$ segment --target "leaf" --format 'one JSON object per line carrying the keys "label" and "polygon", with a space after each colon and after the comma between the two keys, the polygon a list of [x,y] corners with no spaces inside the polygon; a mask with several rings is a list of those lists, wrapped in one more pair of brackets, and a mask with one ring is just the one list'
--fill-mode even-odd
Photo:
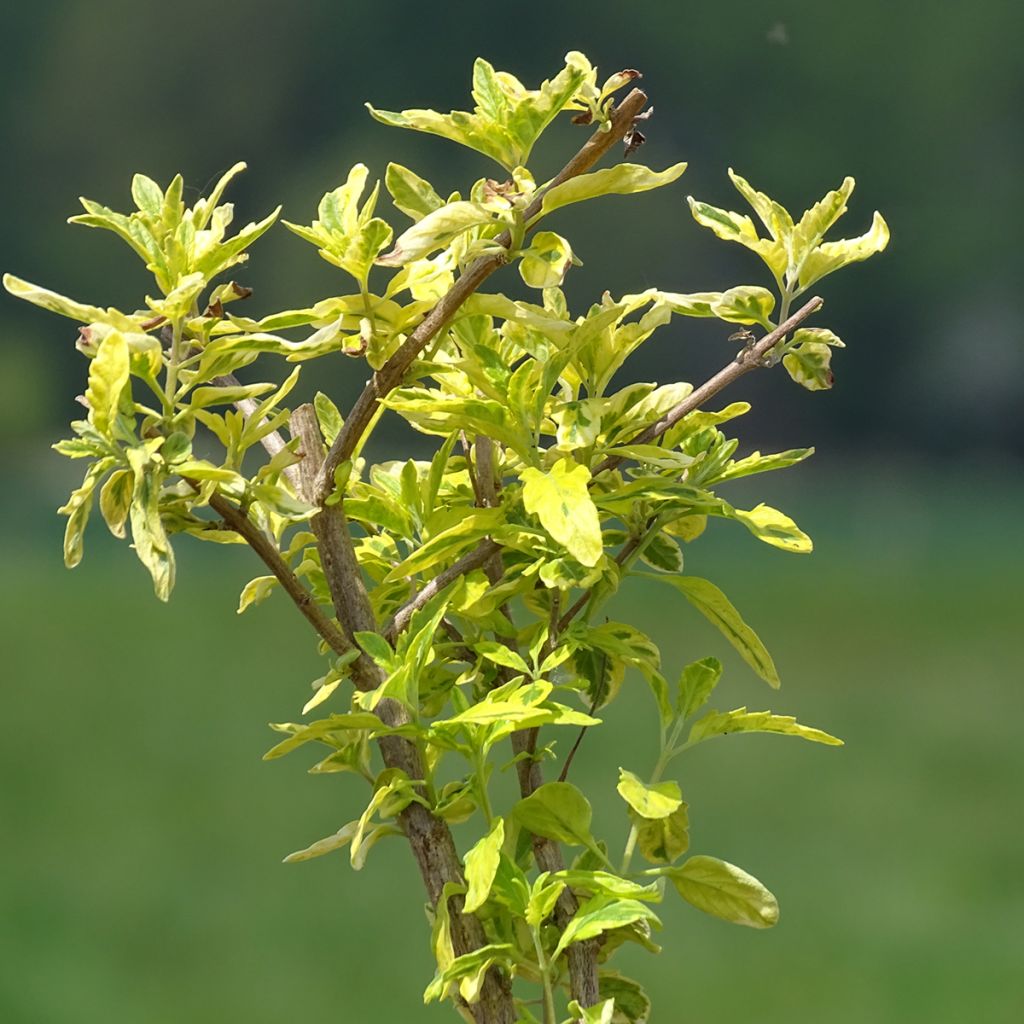
{"label": "leaf", "polygon": [[617,791],[623,799],[637,814],[646,819],[662,819],[679,809],[683,802],[678,784],[672,781],[648,785],[634,774],[620,767],[620,779],[617,786]]}
{"label": "leaf", "polygon": [[319,391],[315,395],[313,405],[321,431],[327,444],[332,445],[343,425],[343,417],[334,402],[326,395]]}
{"label": "leaf", "polygon": [[566,927],[552,955],[552,960],[556,960],[570,944],[593,938],[607,931],[623,927],[638,921],[646,921],[660,924],[658,917],[645,905],[635,900],[610,897],[598,895],[584,903]]}
{"label": "leaf", "polygon": [[787,347],[787,351],[783,358],[783,364],[792,379],[807,389],[814,391],[832,388],[834,377],[830,367],[831,347],[844,347],[842,341],[830,330],[818,328],[803,328],[795,332]]}
{"label": "leaf", "polygon": [[831,191],[805,212],[793,230],[792,239],[792,262],[796,268],[800,268],[807,257],[820,242],[827,231],[846,211],[847,203],[855,188],[855,180],[851,177],[846,177],[838,190]]}
{"label": "leaf", "polygon": [[637,829],[637,846],[643,856],[652,864],[670,864],[689,849],[688,820],[688,807],[683,803],[668,816],[657,819],[649,819],[634,815],[634,825]]}
{"label": "leaf", "polygon": [[527,512],[537,515],[541,523],[553,539],[584,565],[594,567],[604,554],[599,517],[587,486],[591,476],[586,466],[578,465],[571,459],[560,459],[547,474],[530,466],[522,472],[524,506]]}
{"label": "leaf", "polygon": [[164,197],[162,189],[151,179],[142,173],[136,173],[133,178],[131,188],[132,198],[141,212],[155,218],[159,217],[162,211]]}
{"label": "leaf", "polygon": [[561,286],[568,268],[574,261],[572,249],[567,240],[554,232],[542,231],[534,235],[530,247],[523,252],[519,267],[519,271],[524,283],[530,287],[542,289]]}
{"label": "leaf", "polygon": [[99,497],[99,507],[106,523],[112,534],[118,538],[125,538],[125,525],[129,512],[133,490],[133,478],[131,472],[123,468],[112,473],[101,489]]}
{"label": "leaf", "polygon": [[577,1000],[573,1000],[569,1003],[568,1010],[572,1016],[573,1024],[612,1024],[614,1017],[615,1003],[614,999],[610,998],[587,1007],[582,1007]]}
{"label": "leaf", "polygon": [[874,214],[872,225],[868,232],[857,238],[824,243],[817,247],[805,260],[800,272],[800,285],[803,290],[823,277],[853,262],[862,261],[887,247],[890,236],[889,228],[881,214],[877,210]]}
{"label": "leaf", "polygon": [[569,782],[551,782],[543,785],[528,797],[519,801],[513,811],[513,816],[518,823],[533,834],[571,845],[594,846],[594,841],[590,833],[592,810],[590,804],[579,790]]}
{"label": "leaf", "polygon": [[391,570],[384,581],[389,582],[417,574],[430,568],[443,560],[457,557],[501,524],[504,516],[504,508],[473,510],[454,525],[432,537],[410,556]]}
{"label": "leaf", "polygon": [[93,424],[100,433],[108,437],[116,417],[120,396],[129,378],[129,351],[127,341],[119,331],[111,331],[101,342],[96,355],[90,364],[88,384],[85,396],[91,410]]}
{"label": "leaf", "polygon": [[501,847],[504,841],[504,820],[497,817],[490,831],[469,850],[465,856],[465,875],[468,887],[464,909],[464,913],[474,913],[487,899],[499,865]]}
{"label": "leaf", "polygon": [[666,583],[676,588],[713,624],[717,627],[754,671],[775,689],[780,685],[778,674],[770,655],[754,631],[744,622],[739,613],[720,589],[709,581],[698,577],[677,577],[642,573],[638,575]]}
{"label": "leaf", "polygon": [[395,206],[416,222],[444,205],[444,201],[427,181],[408,169],[396,163],[389,163],[385,175],[385,184],[392,197]]}
{"label": "leaf", "polygon": [[685,718],[690,716],[706,703],[719,680],[722,672],[722,666],[719,660],[713,657],[708,657],[685,666],[679,680],[676,707],[679,717]]}
{"label": "leaf", "polygon": [[745,706],[729,712],[710,712],[693,724],[689,735],[688,744],[693,744],[712,737],[744,732],[770,733],[799,737],[811,741],[828,745],[841,746],[843,741],[823,731],[799,724],[793,717],[774,714],[768,711],[758,712],[748,712]]}
{"label": "leaf", "polygon": [[73,492],[66,503],[59,509],[59,513],[69,517],[64,536],[64,560],[66,568],[73,568],[80,563],[83,552],[83,535],[93,503],[96,486],[113,463],[113,459],[103,459],[90,465],[85,474],[82,485]]}
{"label": "leaf", "polygon": [[493,641],[483,641],[474,645],[475,650],[494,663],[509,668],[527,675],[531,674],[530,670],[523,658],[516,652],[504,645]]}
{"label": "leaf", "polygon": [[601,997],[614,999],[615,1010],[612,1019],[612,1024],[647,1024],[652,1004],[643,989],[638,983],[613,971],[601,971],[599,978],[599,993]]}
{"label": "leaf", "polygon": [[793,520],[780,511],[762,503],[750,511],[734,510],[731,517],[744,524],[758,538],[770,545],[795,553],[810,553],[813,549],[813,543],[810,537],[801,530]]}
{"label": "leaf", "polygon": [[775,296],[764,287],[744,285],[729,289],[710,305],[713,314],[719,318],[728,322],[744,324],[759,324],[770,331],[772,327],[770,316],[775,306]]}
{"label": "leaf", "polygon": [[517,956],[516,947],[510,944],[488,944],[452,960],[434,978],[424,993],[424,1002],[428,1003],[444,998],[450,985],[455,981],[463,979],[460,984],[460,995],[471,1004],[478,1000],[485,974],[493,965],[513,963]]}
{"label": "leaf", "polygon": [[371,115],[382,123],[437,135],[471,148],[499,162],[509,173],[526,163],[535,141],[555,116],[569,104],[580,85],[593,71],[583,55],[571,51],[566,57],[566,67],[550,81],[545,81],[537,90],[528,90],[511,74],[497,71],[486,61],[479,58],[473,65],[473,97],[477,104],[473,112],[454,111],[445,115],[432,110],[408,109],[399,113],[377,110],[367,103]]}
{"label": "leaf", "polygon": [[793,221],[788,211],[765,194],[757,191],[742,177],[729,168],[728,173],[733,185],[748,202],[774,240],[785,240],[793,233]]}
{"label": "leaf", "polygon": [[338,688],[344,680],[341,677],[330,681],[323,681],[320,686],[316,689],[313,695],[302,707],[302,714],[304,715],[326,701]]}
{"label": "leaf", "polygon": [[760,238],[750,218],[745,215],[715,207],[697,200],[690,196],[688,200],[693,217],[698,223],[712,230],[715,235],[724,240],[736,242],[757,253],[767,265],[777,279],[781,281],[788,267],[788,256],[785,246],[781,241]]}
{"label": "leaf", "polygon": [[557,209],[570,204],[605,195],[638,193],[666,185],[678,179],[687,168],[687,163],[677,163],[658,173],[643,165],[623,162],[613,167],[579,175],[550,188],[544,193],[540,216],[546,215]]}
{"label": "leaf", "polygon": [[163,478],[161,466],[149,460],[147,452],[141,448],[127,448],[126,455],[134,475],[134,485],[130,516],[133,545],[139,558],[151,574],[156,595],[161,601],[167,601],[173,588],[175,577],[175,558],[163,525],[159,506],[160,492]]}
{"label": "leaf", "polygon": [[664,871],[684,899],[700,910],[729,922],[761,929],[770,927],[777,923],[780,911],[775,897],[755,878],[736,866],[710,856],[693,856],[678,868],[671,868]]}
{"label": "leaf", "polygon": [[285,857],[283,863],[294,863],[309,860],[343,848],[351,842],[359,825],[359,821],[352,821],[343,826],[339,831],[332,835],[319,840],[304,849],[292,853]]}
{"label": "leaf", "polygon": [[657,882],[645,886],[606,871],[575,868],[556,872],[551,878],[563,882],[574,890],[583,890],[591,894],[604,894],[609,896],[636,899],[649,902],[661,902],[661,888]]}
{"label": "leaf", "polygon": [[429,255],[437,249],[445,247],[458,236],[473,228],[487,225],[504,223],[507,219],[507,213],[479,202],[455,201],[429,213],[398,237],[392,250],[375,260],[381,266],[401,266]]}
{"label": "leaf", "polygon": [[802,461],[814,453],[814,448],[806,448],[790,450],[779,453],[764,455],[757,451],[742,459],[731,462],[717,475],[717,482],[739,478],[749,475],[789,467]]}
{"label": "leaf", "polygon": [[241,593],[237,610],[237,614],[241,614],[248,608],[262,603],[280,583],[275,576],[268,575],[254,578],[245,585]]}

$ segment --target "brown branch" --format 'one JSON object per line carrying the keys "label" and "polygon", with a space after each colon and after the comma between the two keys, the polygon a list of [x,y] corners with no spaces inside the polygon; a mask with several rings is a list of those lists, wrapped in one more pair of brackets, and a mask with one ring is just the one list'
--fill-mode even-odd
{"label": "brown branch", "polygon": [[[320,510],[310,522],[317,539],[324,570],[340,620],[353,631],[377,627],[340,503]],[[464,885],[461,861],[448,824],[419,802],[413,802],[398,815],[398,822],[409,842],[433,907],[437,905],[448,882]],[[298,407],[291,416],[291,429],[301,440],[303,457],[299,465],[300,489],[310,499],[322,457],[322,437],[312,405]],[[487,973],[478,1003],[465,1008],[479,1024],[512,1024],[515,1015],[510,981],[506,975],[493,967]],[[464,896],[450,897],[451,938],[456,955],[463,955],[485,946],[488,940],[478,917],[462,913]],[[416,782],[427,776],[417,746],[401,736],[382,736],[377,740],[386,767],[400,769]],[[362,691],[374,690],[385,680],[382,671],[364,653],[353,665],[353,682]],[[406,709],[396,701],[386,698],[378,702],[375,712],[387,726],[395,728],[411,722]],[[420,780],[418,792],[429,802],[429,794]]]}
{"label": "brown branch", "polygon": [[281,556],[276,546],[265,533],[240,510],[233,505],[222,495],[215,492],[210,499],[210,506],[219,513],[227,526],[245,539],[248,544],[268,567],[303,615],[316,631],[338,655],[344,655],[352,649],[352,645],[335,623],[329,619]]}
{"label": "brown branch", "polygon": [[[646,444],[657,439],[684,417],[729,385],[747,373],[765,365],[765,358],[771,350],[806,319],[823,305],[821,297],[814,297],[779,326],[752,345],[742,350],[736,358],[675,406],[660,420],[630,440],[628,444]],[[624,461],[624,456],[610,455],[592,471],[593,478],[606,470],[614,468]]]}
{"label": "brown branch", "polygon": [[[395,353],[369,380],[350,412],[329,451],[317,479],[316,504],[323,504],[332,491],[334,470],[352,456],[371,421],[381,399],[401,384],[407,372],[424,347],[447,325],[461,306],[508,257],[504,251],[476,259],[419,324]],[[634,88],[614,110],[608,131],[598,130],[546,187],[552,187],[587,171],[628,132],[647,101],[646,93]],[[539,190],[525,212],[527,222],[540,212],[545,190]],[[496,239],[497,245],[507,248],[511,241],[510,232],[505,232]]]}

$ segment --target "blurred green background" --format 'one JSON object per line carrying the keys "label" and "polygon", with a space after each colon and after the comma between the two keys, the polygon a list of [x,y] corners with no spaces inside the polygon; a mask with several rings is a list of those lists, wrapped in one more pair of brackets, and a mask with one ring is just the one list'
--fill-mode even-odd
{"label": "blurred green background", "polygon": [[[688,570],[718,581],[770,645],[783,675],[784,691],[770,695],[684,602],[636,586],[619,607],[649,624],[670,670],[712,652],[728,663],[721,704],[770,707],[843,736],[848,746],[836,751],[772,737],[733,737],[694,751],[678,770],[691,809],[693,848],[748,867],[779,895],[783,921],[766,934],[730,927],[667,900],[663,956],[627,963],[655,996],[655,1022],[1018,1022],[1024,1012],[1024,918],[1020,637],[1024,347],[1019,322],[1018,192],[1024,146],[1018,9],[1011,3],[634,2],[520,6],[242,2],[150,4],[119,0],[7,3],[0,50],[4,215],[1,268],[95,304],[137,307],[148,285],[141,267],[110,238],[65,226],[80,193],[123,209],[135,169],[165,181],[180,168],[196,192],[238,158],[251,165],[233,196],[245,221],[284,201],[286,216],[301,222],[359,159],[378,174],[395,157],[449,191],[490,170],[485,161],[442,142],[376,126],[360,105],[463,107],[472,58],[480,54],[532,84],[557,70],[566,49],[581,48],[605,72],[638,66],[656,108],[642,159],[656,167],[689,159],[682,187],[566,212],[564,227],[584,261],[569,290],[579,308],[605,288],[699,290],[761,280],[756,260],[697,229],[685,209],[685,193],[733,206],[728,165],[798,211],[852,173],[860,184],[842,233],[859,235],[879,207],[894,231],[888,252],[823,283],[827,323],[846,339],[831,395],[805,394],[777,373],[752,375],[732,394],[756,405],[738,428],[748,447],[819,446],[812,463],[733,492],[789,511],[818,542],[813,558],[786,556],[721,523],[688,551]],[[170,607],[159,606],[131,553],[92,527],[84,566],[68,574],[60,564],[61,504],[77,470],[51,452],[85,379],[71,324],[0,296],[3,686],[0,690],[0,1020],[24,1023],[445,1020],[447,1011],[417,1007],[431,968],[417,879],[404,846],[381,844],[360,877],[339,857],[282,868],[280,857],[348,821],[364,795],[352,778],[305,778],[303,756],[264,765],[268,720],[294,719],[318,667],[297,616],[276,599],[239,620],[232,614],[239,586],[258,570],[243,551],[195,550],[180,542],[181,581]],[[649,771],[654,718],[639,682],[577,761],[580,782],[608,792],[599,823],[622,832],[614,786],[618,765]],[[337,290],[335,272],[283,229],[264,238],[242,276],[259,311],[298,306]],[[684,322],[661,332],[630,371],[638,379],[699,379],[724,359],[720,329]],[[537,177],[557,168],[581,137],[564,124],[536,152]],[[315,385],[349,402],[363,380],[356,363]],[[385,435],[376,455],[390,458],[404,439]]]}

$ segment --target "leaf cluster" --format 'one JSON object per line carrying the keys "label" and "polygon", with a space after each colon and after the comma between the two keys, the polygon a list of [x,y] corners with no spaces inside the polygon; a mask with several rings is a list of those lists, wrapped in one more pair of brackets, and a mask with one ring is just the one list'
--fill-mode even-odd
{"label": "leaf cluster", "polygon": [[[282,737],[267,758],[319,747],[311,772],[355,775],[371,792],[339,829],[285,859],[298,862],[346,849],[356,871],[379,840],[404,833],[409,808],[423,808],[441,830],[468,821],[478,832],[430,910],[437,969],[424,998],[448,998],[472,1016],[496,974],[540,986],[545,1024],[555,1024],[557,992],[578,995],[569,966],[570,947],[588,943],[600,965],[598,1003],[565,1002],[574,1020],[646,1021],[650,1005],[639,986],[607,966],[620,945],[629,941],[654,951],[655,905],[668,887],[697,909],[734,923],[765,929],[778,919],[778,903],[760,881],[725,860],[690,851],[690,816],[681,781],[662,777],[696,743],[739,732],[775,733],[836,745],[832,736],[768,711],[706,710],[723,670],[712,656],[691,662],[670,686],[657,645],[638,624],[604,619],[604,602],[642,576],[667,584],[719,631],[761,679],[777,688],[780,674],[762,641],[715,582],[684,573],[685,553],[713,517],[741,525],[758,540],[788,552],[808,553],[812,542],[788,515],[765,504],[739,509],[719,492],[739,478],[793,466],[813,449],[739,455],[739,441],[721,429],[749,410],[745,402],[689,408],[690,382],[616,384],[618,373],[635,350],[682,317],[717,318],[724,326],[776,331],[811,284],[884,248],[889,234],[881,215],[859,239],[825,241],[854,189],[850,178],[797,218],[731,171],[732,182],[758,219],[689,199],[695,222],[759,255],[769,282],[687,293],[652,288],[571,310],[561,284],[579,258],[554,225],[563,206],[669,186],[687,169],[682,162],[659,172],[632,162],[539,182],[528,163],[536,140],[563,110],[602,133],[612,130],[616,92],[638,76],[626,70],[598,85],[596,68],[575,51],[558,74],[534,90],[480,59],[473,68],[473,112],[370,110],[380,122],[444,137],[494,159],[497,171],[446,198],[413,170],[394,162],[369,189],[370,169],[358,163],[322,198],[310,223],[284,223],[339,271],[339,292],[310,306],[253,317],[242,315],[252,291],[230,276],[280,211],[229,234],[234,210],[223,196],[240,163],[189,209],[180,175],[164,188],[142,174],[132,180],[133,211],[124,215],[89,199],[72,222],[113,232],[146,263],[157,292],[132,312],[86,305],[7,274],[9,292],[81,324],[77,346],[89,362],[83,417],[56,450],[86,463],[85,479],[66,504],[65,562],[77,566],[94,504],[114,536],[130,539],[163,601],[175,584],[175,535],[253,546],[271,570],[246,584],[237,611],[244,612],[284,588],[314,624],[326,665],[297,721],[272,726]],[[477,289],[438,329],[395,385],[375,395],[376,412],[348,458],[331,464],[346,418],[325,392],[313,404],[324,445],[302,445],[288,400],[303,368],[298,364],[282,384],[235,376],[255,363],[320,361],[318,383],[361,360],[384,377],[443,297],[482,259],[517,265],[506,292]],[[644,680],[658,713],[659,755],[647,771],[620,770],[624,850],[613,858],[612,839],[593,835],[590,799],[566,778],[565,741],[597,728],[616,700],[634,700],[633,677]],[[809,391],[832,386],[831,349],[843,344],[828,328],[799,326],[769,351]],[[381,415],[397,416],[437,442],[433,458],[367,464],[359,452]],[[492,778],[506,771],[520,778],[521,796],[509,807],[494,807]],[[461,949],[453,921],[461,914],[478,919],[484,942]],[[303,479],[327,458],[329,494],[321,503]],[[397,742],[416,752],[414,773],[379,757]],[[336,527],[354,557],[347,577],[326,537]],[[536,770],[549,758],[562,760],[563,778],[542,784]],[[542,867],[539,848],[572,853],[560,868]],[[756,336],[744,329],[731,335],[742,361]],[[346,614],[346,602],[367,595],[362,623]],[[530,1000],[516,996],[520,1021],[535,1021]],[[395,213],[379,212],[382,182]]]}

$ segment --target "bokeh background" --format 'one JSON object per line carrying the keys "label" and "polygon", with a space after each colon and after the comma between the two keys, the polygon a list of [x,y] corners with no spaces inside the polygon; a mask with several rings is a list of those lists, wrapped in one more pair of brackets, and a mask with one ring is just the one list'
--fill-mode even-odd
{"label": "bokeh background", "polygon": [[[233,194],[243,222],[283,201],[288,218],[308,221],[320,196],[361,160],[379,174],[394,157],[449,191],[491,171],[482,157],[373,123],[360,105],[463,107],[476,54],[532,83],[557,71],[566,49],[581,48],[604,72],[638,66],[656,108],[642,159],[657,167],[685,158],[691,169],[672,189],[568,210],[562,224],[584,261],[568,289],[580,308],[606,288],[694,291],[762,281],[757,260],[695,227],[684,194],[737,207],[725,173],[730,165],[798,212],[851,173],[860,183],[842,233],[859,235],[879,207],[893,228],[889,251],[823,282],[827,323],[846,339],[832,394],[806,394],[778,373],[748,376],[732,395],[756,406],[738,427],[748,449],[818,445],[813,461],[735,492],[788,510],[818,542],[813,558],[787,556],[722,523],[688,551],[688,571],[716,579],[769,643],[783,674],[783,692],[769,695],[689,608],[639,587],[624,596],[660,641],[668,669],[713,652],[728,664],[720,704],[775,708],[845,737],[840,751],[769,737],[739,737],[696,750],[678,769],[693,819],[693,849],[740,863],[770,884],[784,908],[780,926],[766,934],[733,928],[667,900],[663,956],[634,955],[625,966],[650,987],[657,1022],[1014,1023],[1024,1014],[1024,917],[1020,642],[1024,344],[1020,330],[1021,19],[1012,2],[658,2],[521,5],[248,1],[41,0],[5,4],[0,52],[2,268],[94,304],[136,308],[148,285],[140,264],[111,237],[65,226],[79,193],[124,209],[135,169],[165,181],[180,169],[196,194],[238,158],[251,166]],[[60,564],[61,504],[77,470],[47,448],[73,416],[86,365],[73,349],[74,326],[0,295],[0,552],[3,685],[0,689],[0,1020],[21,1024],[444,1020],[447,1010],[417,1006],[431,969],[416,873],[401,843],[378,846],[362,876],[352,876],[344,856],[282,868],[280,857],[348,821],[363,795],[348,777],[306,778],[302,757],[264,764],[269,721],[294,719],[318,668],[297,616],[273,601],[240,619],[232,614],[239,586],[258,570],[243,551],[180,548],[182,580],[169,607],[158,606],[133,555],[92,524],[85,563],[71,574]],[[642,773],[652,765],[654,715],[639,683],[579,755],[579,779],[610,794],[596,812],[606,829],[623,831],[613,789],[620,763]],[[335,272],[280,228],[261,241],[242,277],[261,312],[301,305],[338,290]],[[727,354],[720,327],[682,320],[659,334],[630,371],[637,379],[700,379]],[[556,169],[582,137],[565,123],[541,144],[533,162],[539,178]],[[315,385],[349,402],[363,380],[347,360]],[[385,433],[375,455],[390,458],[409,438]]]}

